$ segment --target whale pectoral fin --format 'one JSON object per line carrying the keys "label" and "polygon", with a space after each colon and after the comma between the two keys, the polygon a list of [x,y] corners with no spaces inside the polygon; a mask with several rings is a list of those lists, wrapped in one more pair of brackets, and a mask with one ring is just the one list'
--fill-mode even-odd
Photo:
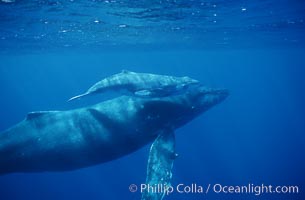
{"label": "whale pectoral fin", "polygon": [[145,90],[141,90],[134,92],[135,96],[144,97],[160,97],[165,96],[169,93],[167,89],[163,88],[155,88],[153,89]]}
{"label": "whale pectoral fin", "polygon": [[152,92],[151,94],[151,91],[147,90],[140,90],[133,93],[135,94],[133,95],[143,97],[147,97],[151,96]]}
{"label": "whale pectoral fin", "polygon": [[[178,156],[175,152],[175,136],[173,130],[163,130],[156,139],[151,146],[149,156],[147,167],[146,188],[150,185],[151,186],[158,184],[162,185],[162,187],[170,187],[171,183],[170,182],[172,178],[172,170],[174,159]],[[166,193],[166,189],[163,190],[163,192],[153,192],[145,189],[142,195],[142,200],[162,200]]]}

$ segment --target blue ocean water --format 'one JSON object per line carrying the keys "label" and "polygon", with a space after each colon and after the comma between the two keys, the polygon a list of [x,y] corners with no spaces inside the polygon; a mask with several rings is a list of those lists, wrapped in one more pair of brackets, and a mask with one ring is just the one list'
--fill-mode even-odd
{"label": "blue ocean water", "polygon": [[[299,194],[218,194],[214,192],[204,193],[173,193],[164,199],[277,199],[300,200],[304,199],[305,173],[305,103],[305,36],[305,2],[297,0],[233,1],[216,0],[212,1],[173,0],[143,1],[103,1],[99,0],[83,1],[79,0],[61,1],[37,0],[27,1],[1,0],[0,5],[0,89],[1,93],[0,106],[1,112],[0,131],[4,130],[22,120],[28,112],[40,110],[67,110],[99,102],[105,97],[101,95],[80,101],[67,103],[67,99],[86,90],[90,86],[102,78],[127,69],[132,71],[192,77],[211,87],[228,88],[231,95],[223,102],[176,131],[177,152],[179,156],[175,161],[173,171],[173,185],[182,184],[189,185],[193,183],[204,186],[218,184],[230,186],[254,184],[254,185],[299,186]],[[92,167],[69,172],[13,174],[0,176],[0,199],[7,200],[29,199],[33,200],[94,199],[140,199],[140,192],[131,193],[128,188],[130,184],[138,185],[145,182],[149,145],[136,152],[117,160]]]}

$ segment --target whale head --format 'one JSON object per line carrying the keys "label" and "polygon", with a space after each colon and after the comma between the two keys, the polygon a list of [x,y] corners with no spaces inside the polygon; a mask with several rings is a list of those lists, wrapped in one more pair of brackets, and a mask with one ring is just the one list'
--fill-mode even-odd
{"label": "whale head", "polygon": [[216,88],[217,89],[212,88],[204,87],[201,86],[188,92],[188,94],[186,94],[186,98],[189,102],[188,101],[188,105],[191,105],[193,110],[200,113],[210,108],[226,99],[230,92],[226,89],[222,89]]}
{"label": "whale head", "polygon": [[179,117],[178,118],[178,114],[172,123],[175,124],[175,127],[179,127],[189,122],[196,117],[209,109],[225,100],[228,96],[230,92],[226,89],[211,88],[200,86],[194,86],[196,87],[191,88],[184,94],[174,98],[177,98],[172,102],[175,102],[176,108],[181,113]]}
{"label": "whale head", "polygon": [[145,126],[150,129],[159,128],[157,129],[168,128],[175,129],[180,127],[184,125],[189,122],[196,117],[224,100],[229,94],[228,89],[214,89],[196,85],[188,90],[182,94],[169,97],[161,98],[157,98],[148,101],[144,103],[144,109],[141,110],[139,115],[141,120],[145,122]]}
{"label": "whale head", "polygon": [[181,77],[181,81],[188,84],[198,84],[199,82],[200,81],[191,78],[187,76],[183,76],[185,77]]}
{"label": "whale head", "polygon": [[179,83],[176,87],[177,90],[185,89],[189,89],[188,88],[195,85],[199,85],[199,81],[191,78],[187,76],[186,76],[179,78],[180,85]]}

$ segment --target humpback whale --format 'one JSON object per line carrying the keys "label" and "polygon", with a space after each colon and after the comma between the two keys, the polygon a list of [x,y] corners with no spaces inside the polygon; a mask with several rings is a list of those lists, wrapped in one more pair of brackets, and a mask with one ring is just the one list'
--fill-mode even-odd
{"label": "humpback whale", "polygon": [[[163,134],[168,133],[172,134],[174,130],[189,122],[197,116],[225,99],[228,95],[228,91],[221,89],[213,89],[199,86],[187,90],[181,94],[162,97],[148,98],[142,98],[135,96],[123,96],[94,105],[73,110],[61,111],[55,111],[33,112],[28,114],[26,118],[16,125],[0,133],[0,174],[23,172],[61,171],[72,170],[86,167],[113,160],[135,151],[147,144],[155,140],[154,145],[151,149],[149,165],[155,166],[166,163],[165,170],[171,170],[172,162],[167,158],[174,158],[173,149],[173,136]],[[157,180],[165,175],[158,176],[153,173],[147,177],[147,181]],[[162,155],[163,160],[156,159],[160,150],[167,153]],[[171,178],[167,176],[165,181],[168,182]]]}
{"label": "humpback whale", "polygon": [[100,81],[95,84],[91,87],[85,93],[73,97],[68,100],[69,101],[75,100],[85,96],[108,91],[117,90],[115,91],[121,90],[126,91],[136,96],[147,97],[160,97],[169,95],[174,94],[195,84],[199,84],[199,82],[186,76],[184,77],[178,77],[161,75],[144,73],[139,73],[123,70],[121,73],[115,74]]}

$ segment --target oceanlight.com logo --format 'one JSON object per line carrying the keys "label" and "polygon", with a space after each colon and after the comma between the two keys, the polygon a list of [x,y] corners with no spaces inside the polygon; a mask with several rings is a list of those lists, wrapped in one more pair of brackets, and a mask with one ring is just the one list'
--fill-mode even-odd
{"label": "oceanlight.com logo", "polygon": [[257,196],[264,194],[299,194],[299,186],[279,186],[267,185],[263,184],[257,185],[249,183],[248,185],[237,185],[233,186],[218,184],[211,184],[203,185],[195,183],[191,184],[178,184],[174,186],[163,184],[138,184],[140,185],[131,184],[129,187],[130,192],[135,192],[139,191],[140,193],[161,194],[169,195],[175,192],[182,194],[206,194],[210,193],[223,194],[251,194]]}

